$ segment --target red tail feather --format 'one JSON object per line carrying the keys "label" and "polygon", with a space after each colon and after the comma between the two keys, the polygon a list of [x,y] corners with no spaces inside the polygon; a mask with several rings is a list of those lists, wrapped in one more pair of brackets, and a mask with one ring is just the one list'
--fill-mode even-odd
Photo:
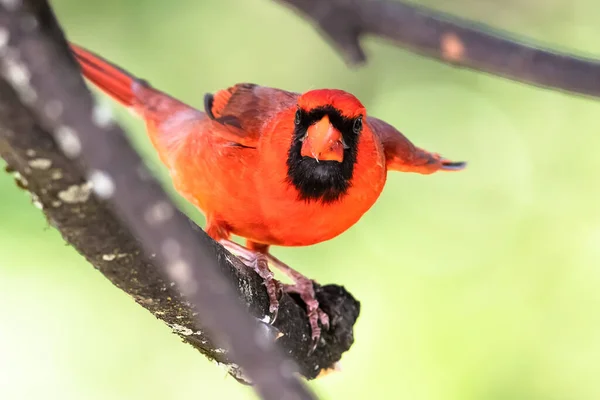
{"label": "red tail feather", "polygon": [[135,77],[99,56],[89,51],[71,43],[70,45],[76,59],[79,63],[82,70],[83,75],[105,92],[126,106],[133,106],[136,99],[133,89],[136,82],[137,81]]}
{"label": "red tail feather", "polygon": [[100,89],[119,102],[133,111],[145,121],[150,139],[157,150],[162,160],[169,166],[172,161],[173,153],[195,129],[196,124],[203,118],[204,114],[172,97],[152,87],[144,80],[137,77],[98,55],[77,45],[71,43],[70,47],[81,68],[83,76]]}

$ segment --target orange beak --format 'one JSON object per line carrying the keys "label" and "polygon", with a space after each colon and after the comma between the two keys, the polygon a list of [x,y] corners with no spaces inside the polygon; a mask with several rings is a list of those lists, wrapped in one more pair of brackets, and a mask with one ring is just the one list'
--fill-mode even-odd
{"label": "orange beak", "polygon": [[329,118],[326,114],[320,121],[314,124],[309,127],[301,149],[301,155],[314,158],[318,161],[333,161],[342,162],[343,158],[345,145],[341,134],[330,122]]}

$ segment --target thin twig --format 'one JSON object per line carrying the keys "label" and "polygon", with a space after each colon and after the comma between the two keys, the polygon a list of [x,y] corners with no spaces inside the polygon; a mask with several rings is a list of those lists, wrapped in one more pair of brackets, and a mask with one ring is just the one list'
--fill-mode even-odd
{"label": "thin twig", "polygon": [[524,83],[575,94],[600,98],[600,60],[581,57],[572,54],[562,53],[523,43],[508,33],[426,8],[399,2],[380,0],[275,0],[293,8],[318,27],[320,31],[341,53],[349,64],[359,64],[367,59],[360,45],[360,37],[366,34],[387,39],[411,51],[452,64],[500,76]]}

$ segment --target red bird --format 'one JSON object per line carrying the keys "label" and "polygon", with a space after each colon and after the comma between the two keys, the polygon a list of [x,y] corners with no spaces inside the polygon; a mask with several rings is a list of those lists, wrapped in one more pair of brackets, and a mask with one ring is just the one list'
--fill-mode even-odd
{"label": "red bird", "polygon": [[[313,282],[269,254],[269,246],[306,246],[332,239],[354,225],[378,199],[390,170],[428,174],[441,170],[455,171],[464,168],[465,162],[453,162],[415,146],[394,127],[376,118],[367,116],[366,109],[356,97],[342,90],[326,89],[313,90],[300,94],[244,82],[204,97],[204,113],[160,91],[97,55],[76,45],[70,46],[86,78],[145,120],[150,140],[170,172],[176,189],[205,214],[207,234],[244,259],[265,281],[271,303],[270,312],[276,313],[278,306],[278,287],[268,267],[270,263],[291,277],[296,283],[282,286],[286,291],[298,293],[306,305],[315,344],[320,335],[319,321],[327,330],[329,317],[320,309],[314,294]],[[247,239],[245,248],[229,240],[232,233]]]}

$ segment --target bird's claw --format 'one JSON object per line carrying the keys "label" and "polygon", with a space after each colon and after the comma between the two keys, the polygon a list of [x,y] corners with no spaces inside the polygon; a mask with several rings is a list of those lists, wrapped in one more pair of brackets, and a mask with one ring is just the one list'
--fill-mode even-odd
{"label": "bird's claw", "polygon": [[[273,324],[277,318],[279,306],[279,294],[281,289],[285,292],[298,294],[303,302],[305,303],[311,331],[312,344],[309,355],[317,348],[321,335],[322,329],[329,330],[330,325],[329,321],[329,317],[320,307],[314,291],[314,282],[293,269],[270,254],[266,254],[250,250],[228,240],[222,240],[219,242],[230,251],[236,254],[241,261],[256,272],[263,280],[269,297],[270,303],[269,311],[272,315],[271,324]],[[274,279],[273,274],[269,268],[269,262],[293,280],[295,284],[282,284],[278,281]]]}
{"label": "bird's claw", "polygon": [[268,266],[268,261],[265,255],[257,252],[256,257],[250,260],[244,258],[240,258],[245,264],[253,269],[263,280],[269,299],[269,312],[271,315],[270,323],[273,324],[277,318],[279,309],[279,294],[281,290],[281,286],[280,282],[274,279],[273,275]]}
{"label": "bird's claw", "polygon": [[298,294],[306,306],[311,332],[312,345],[309,354],[311,354],[317,348],[321,335],[322,329],[329,330],[329,316],[319,307],[319,303],[316,297],[312,280],[304,277],[296,277],[296,283],[291,285],[283,285],[284,292]]}

